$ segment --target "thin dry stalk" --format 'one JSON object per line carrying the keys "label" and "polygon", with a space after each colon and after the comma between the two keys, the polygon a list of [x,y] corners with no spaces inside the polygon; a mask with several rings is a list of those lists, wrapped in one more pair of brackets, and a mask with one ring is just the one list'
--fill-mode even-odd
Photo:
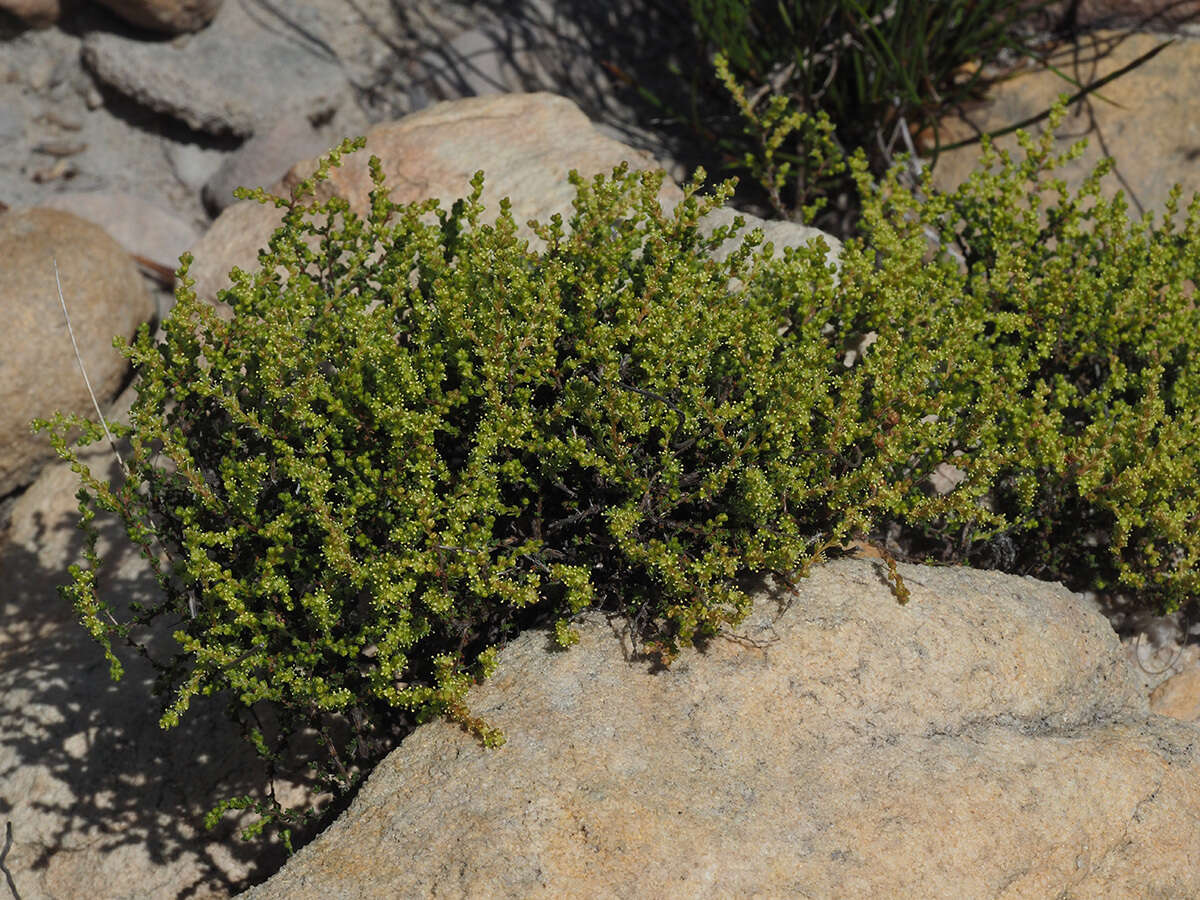
{"label": "thin dry stalk", "polygon": [[57,289],[68,330],[78,364],[95,410],[111,448],[123,472],[129,477],[129,471],[117,448],[116,443],[109,429],[94,392],[84,366],[73,329],[61,285],[56,258],[52,259]]}

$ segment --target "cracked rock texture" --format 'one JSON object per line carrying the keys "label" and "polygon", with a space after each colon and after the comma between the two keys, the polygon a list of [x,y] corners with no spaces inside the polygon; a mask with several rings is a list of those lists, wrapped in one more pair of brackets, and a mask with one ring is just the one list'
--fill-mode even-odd
{"label": "cracked rock texture", "polygon": [[478,897],[750,897],[1179,897],[1200,895],[1200,731],[1190,724],[1150,714],[1107,620],[1061,586],[994,573],[900,565],[912,600],[899,606],[878,560],[841,560],[816,569],[794,594],[764,593],[736,635],[718,637],[702,652],[686,652],[666,671],[653,672],[601,616],[586,617],[579,646],[552,653],[545,633],[525,633],[507,646],[494,676],[470,694],[471,710],[504,730],[508,743],[493,751],[445,721],[423,725],[376,770],[345,814],[266,883],[245,895],[252,898]]}

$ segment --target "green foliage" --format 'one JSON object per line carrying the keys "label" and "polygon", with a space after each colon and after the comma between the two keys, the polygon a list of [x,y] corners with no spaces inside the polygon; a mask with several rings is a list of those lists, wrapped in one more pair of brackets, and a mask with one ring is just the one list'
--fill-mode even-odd
{"label": "green foliage", "polygon": [[[504,738],[467,708],[467,688],[495,667],[495,648],[522,628],[543,625],[563,649],[577,639],[570,620],[594,606],[623,614],[662,660],[740,620],[750,603],[738,580],[747,573],[802,573],[848,539],[894,523],[963,559],[1002,549],[1006,568],[1128,586],[1171,606],[1194,593],[1197,556],[1197,313],[1191,299],[1200,247],[1200,206],[1193,200],[1183,229],[1128,221],[1123,201],[1099,198],[1099,171],[1076,196],[1055,180],[1048,136],[1017,161],[989,152],[985,168],[953,195],[908,191],[895,172],[877,185],[861,155],[851,165],[862,196],[864,237],[847,242],[835,273],[822,243],[778,254],[738,224],[706,236],[699,220],[732,191],[730,185],[705,198],[692,186],[672,214],[658,205],[661,172],[572,179],[578,194],[569,222],[530,223],[537,246],[520,237],[506,200],[487,225],[480,172],[470,195],[445,212],[435,203],[392,204],[376,160],[370,215],[359,219],[343,200],[310,201],[315,185],[354,143],[346,143],[287,199],[252,195],[285,211],[256,272],[234,271],[228,320],[195,296],[185,272],[161,341],[144,329],[125,351],[138,372],[128,479],[114,487],[93,478],[73,449],[101,438],[99,426],[68,416],[43,425],[82,477],[80,507],[88,560],[64,591],[120,676],[113,641],[127,641],[155,660],[168,701],[162,725],[175,725],[195,696],[223,692],[261,755],[282,767],[298,733],[316,733],[321,784],[339,792],[354,784],[410,724],[443,715],[495,746]],[[122,621],[96,591],[95,514],[113,511],[155,567],[164,597]],[[160,661],[135,635],[158,619],[174,628],[175,653]],[[246,809],[294,825],[308,813],[241,796],[213,810]],[[965,477],[949,494],[929,490],[930,473],[952,461]],[[735,236],[740,248],[719,262],[712,251]],[[262,707],[273,709],[277,728],[259,722]]]}
{"label": "green foliage", "polygon": [[[730,94],[744,119],[744,131],[758,140],[757,149],[743,153],[743,165],[764,189],[775,212],[786,219],[791,213],[781,193],[795,172],[794,204],[802,221],[811,221],[826,203],[826,194],[846,168],[840,149],[832,139],[833,125],[825,113],[819,110],[815,116],[791,108],[788,99],[780,94],[771,95],[763,112],[758,112],[730,70],[726,58],[719,52],[713,60],[718,77]],[[806,150],[795,166],[792,159],[781,158],[780,148],[798,132],[795,142]]]}
{"label": "green foliage", "polygon": [[[281,766],[287,735],[311,727],[322,740],[326,786],[345,789],[383,748],[390,723],[448,715],[493,745],[502,738],[465,708],[467,686],[495,662],[488,649],[531,622],[552,622],[559,645],[572,643],[571,617],[592,605],[623,612],[663,657],[740,619],[749,605],[735,578],[745,571],[793,571],[868,524],[900,494],[891,476],[895,461],[931,447],[942,431],[917,424],[931,363],[893,379],[878,400],[874,362],[852,372],[842,365],[844,332],[831,328],[841,308],[823,244],[775,256],[752,235],[722,263],[710,254],[734,229],[705,237],[696,224],[731,188],[704,199],[693,192],[670,216],[657,203],[662,173],[581,180],[569,229],[558,219],[534,227],[545,249],[530,249],[502,201],[495,225],[483,224],[481,173],[471,195],[446,213],[433,202],[401,207],[391,203],[375,162],[371,214],[359,220],[342,201],[304,202],[339,152],[287,200],[254,194],[284,210],[284,220],[252,273],[234,270],[228,321],[194,295],[184,265],[177,302],[157,343],[146,328],[125,352],[136,366],[138,398],[131,412],[129,477],[118,488],[99,483],[80,464],[84,528],[98,509],[116,512],[156,566],[165,599],[122,623],[95,590],[95,545],[66,593],[119,672],[112,644],[158,618],[173,623],[177,653],[160,664],[169,702],[161,724],[172,727],[197,695],[226,691],[260,753]],[[61,454],[75,460],[65,435],[82,424],[86,444],[98,434],[79,419],[58,418],[55,436]],[[262,703],[279,709],[282,739],[275,741],[249,714]],[[878,422],[897,413],[906,421],[881,441]],[[247,797],[225,808],[260,808]]]}
{"label": "green foliage", "polygon": [[[1065,112],[1060,99],[1046,133],[1036,142],[1021,133],[1022,160],[987,145],[980,169],[952,195],[937,195],[927,176],[919,200],[899,183],[896,170],[878,190],[859,177],[871,198],[864,203],[865,239],[876,248],[905,236],[936,234],[940,248],[957,256],[940,287],[929,286],[935,305],[974,309],[986,326],[979,332],[996,385],[1008,398],[977,418],[996,416],[986,441],[997,449],[988,504],[1009,523],[991,542],[960,536],[954,555],[1087,588],[1132,590],[1146,603],[1173,610],[1197,595],[1200,542],[1195,525],[1200,515],[1200,399],[1196,373],[1200,356],[1200,316],[1193,301],[1200,260],[1200,200],[1192,198],[1181,229],[1177,225],[1179,189],[1172,194],[1164,220],[1156,225],[1151,215],[1133,222],[1122,193],[1104,200],[1100,185],[1112,162],[1102,163],[1073,194],[1052,170],[1082,152],[1082,142],[1060,157],[1052,155],[1053,131]],[[948,540],[944,528],[934,542]]]}
{"label": "green foliage", "polygon": [[907,0],[795,0],[786,3],[763,0],[688,0],[693,18],[710,45],[727,57],[735,74],[758,85],[772,83],[774,93],[790,97],[808,112],[823,108],[839,125],[857,136],[850,146],[865,146],[899,113],[915,125],[934,125],[931,112],[981,95],[987,83],[979,70],[980,63],[997,59],[1003,51],[1027,52],[1015,29],[1043,4],[1022,0],[956,1],[932,4]]}

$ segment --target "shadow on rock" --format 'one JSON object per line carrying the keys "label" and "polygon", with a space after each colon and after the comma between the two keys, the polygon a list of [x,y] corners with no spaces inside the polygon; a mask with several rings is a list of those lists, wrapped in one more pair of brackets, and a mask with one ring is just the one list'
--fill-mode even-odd
{"label": "shadow on rock", "polygon": [[[224,897],[271,874],[286,858],[278,841],[243,843],[236,834],[250,819],[235,823],[229,815],[210,833],[203,828],[203,815],[222,798],[246,794],[265,796],[265,767],[226,716],[220,698],[198,698],[177,728],[165,732],[157,726],[163,699],[151,698],[154,668],[129,648],[115,648],[126,669],[122,682],[113,684],[101,649],[77,622],[75,613],[55,588],[68,580],[67,565],[81,560],[83,540],[77,525],[75,474],[62,464],[51,466],[14,504],[11,525],[0,548],[0,820],[11,822],[13,843],[3,862],[22,897]],[[107,563],[99,578],[100,593],[119,611],[135,600],[150,600],[159,586],[114,519],[101,524],[100,552]],[[103,462],[94,457],[88,461],[95,472]]]}

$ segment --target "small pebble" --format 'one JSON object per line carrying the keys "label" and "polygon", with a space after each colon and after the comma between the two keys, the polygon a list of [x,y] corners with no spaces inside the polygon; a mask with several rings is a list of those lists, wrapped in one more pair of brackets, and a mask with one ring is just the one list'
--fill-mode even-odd
{"label": "small pebble", "polygon": [[54,59],[49,56],[38,58],[26,71],[26,84],[35,91],[41,92],[49,88],[54,78],[56,65]]}
{"label": "small pebble", "polygon": [[87,150],[87,144],[82,142],[58,141],[48,141],[37,144],[34,148],[34,151],[57,157],[63,157],[72,156]]}
{"label": "small pebble", "polygon": [[38,121],[56,126],[65,130],[74,131],[80,131],[83,127],[81,122],[77,120],[63,115],[53,110],[49,110],[38,116]]}
{"label": "small pebble", "polygon": [[56,180],[68,180],[78,174],[78,170],[74,164],[66,159],[59,159],[56,163],[49,167],[32,171],[30,178],[36,183],[41,184]]}

